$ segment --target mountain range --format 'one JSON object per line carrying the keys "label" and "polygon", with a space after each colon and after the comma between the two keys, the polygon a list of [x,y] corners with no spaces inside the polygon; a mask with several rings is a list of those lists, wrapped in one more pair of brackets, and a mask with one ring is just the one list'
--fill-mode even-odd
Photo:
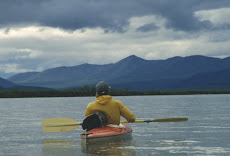
{"label": "mountain range", "polygon": [[[131,90],[195,90],[218,89],[230,89],[230,57],[224,58],[223,59],[198,55],[183,57],[178,56],[163,60],[146,60],[134,55],[128,57],[123,59],[116,63],[101,65],[89,64],[85,64],[69,67],[59,67],[45,70],[41,72],[29,72],[17,74],[8,78],[7,80],[11,85],[30,86],[34,86],[58,89],[81,87],[85,85],[94,85],[101,80],[105,81],[113,88],[127,88]],[[0,87],[2,84],[0,80]]]}
{"label": "mountain range", "polygon": [[0,79],[0,89],[14,87],[12,86],[16,86],[17,85],[5,79],[1,78]]}

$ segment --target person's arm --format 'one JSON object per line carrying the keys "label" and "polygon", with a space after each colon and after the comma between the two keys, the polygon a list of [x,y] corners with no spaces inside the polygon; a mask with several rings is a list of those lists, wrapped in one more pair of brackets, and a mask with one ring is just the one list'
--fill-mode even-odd
{"label": "person's arm", "polygon": [[122,102],[119,103],[120,107],[121,116],[125,118],[128,122],[135,122],[135,116],[127,107],[122,104]]}
{"label": "person's arm", "polygon": [[89,107],[89,104],[88,104],[86,109],[85,112],[85,117],[86,117],[92,114],[92,113]]}

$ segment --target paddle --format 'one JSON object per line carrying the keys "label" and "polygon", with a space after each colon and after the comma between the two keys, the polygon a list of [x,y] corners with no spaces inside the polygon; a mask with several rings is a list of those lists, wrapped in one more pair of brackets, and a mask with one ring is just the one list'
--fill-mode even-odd
{"label": "paddle", "polygon": [[[146,120],[135,120],[135,122],[148,122],[146,123],[153,122],[181,122],[186,121],[189,119],[185,117],[178,117],[176,118],[164,118],[149,120],[150,119]],[[128,123],[128,121],[121,121],[121,123]]]}
{"label": "paddle", "polygon": [[[82,124],[80,123],[74,119],[68,118],[47,118],[49,119],[44,119],[42,123],[42,128],[44,132],[64,132],[73,130],[77,128],[77,127]],[[146,123],[153,122],[181,122],[186,121],[189,119],[185,117],[179,117],[177,118],[164,118],[149,120],[135,120],[135,122],[148,122]],[[128,121],[121,121],[121,123],[128,123]]]}
{"label": "paddle", "polygon": [[77,121],[73,119],[69,118],[47,118],[49,119],[44,119],[42,123],[42,128],[44,132],[61,132],[70,131],[75,129],[80,125],[82,124]]}

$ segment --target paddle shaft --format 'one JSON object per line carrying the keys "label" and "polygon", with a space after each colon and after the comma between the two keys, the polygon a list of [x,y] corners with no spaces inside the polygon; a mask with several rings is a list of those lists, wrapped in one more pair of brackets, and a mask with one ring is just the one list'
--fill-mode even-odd
{"label": "paddle shaft", "polygon": [[[139,123],[146,122],[146,123],[153,122],[183,122],[188,120],[188,118],[186,117],[178,117],[174,118],[164,118],[156,119],[150,120],[152,119],[142,120],[135,120],[135,123]],[[121,121],[121,123],[130,123],[127,121]]]}

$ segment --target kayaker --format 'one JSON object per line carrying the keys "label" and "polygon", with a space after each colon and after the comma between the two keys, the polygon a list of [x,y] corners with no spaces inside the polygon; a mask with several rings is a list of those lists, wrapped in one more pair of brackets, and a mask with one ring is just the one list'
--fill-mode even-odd
{"label": "kayaker", "polygon": [[[111,95],[109,95],[110,89],[110,88],[106,82],[102,81],[96,84],[96,100],[88,104],[85,113],[85,117],[88,117],[93,114],[93,115],[97,116],[95,114],[96,112],[100,112],[104,113],[107,119],[107,124],[111,124],[118,125],[120,124],[120,116],[124,117],[128,122],[134,122],[135,120],[135,115],[120,101],[113,99]],[[83,123],[83,130],[86,126],[83,121]]]}

